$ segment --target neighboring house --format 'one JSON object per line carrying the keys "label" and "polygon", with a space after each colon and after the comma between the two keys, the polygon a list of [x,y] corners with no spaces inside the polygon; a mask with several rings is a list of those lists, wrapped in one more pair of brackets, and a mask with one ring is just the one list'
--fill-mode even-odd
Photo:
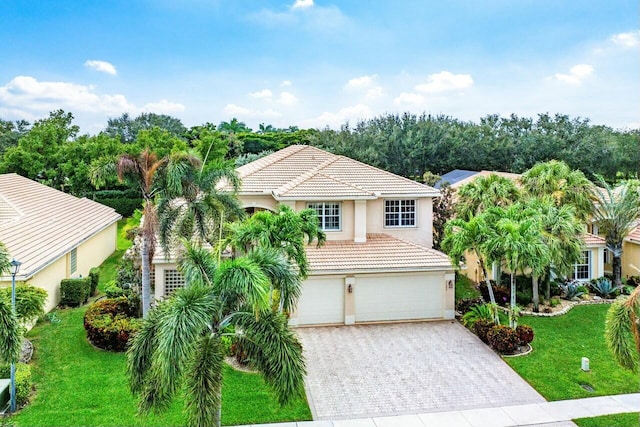
{"label": "neighboring house", "polygon": [[[638,221],[639,225],[634,228],[624,239],[622,248],[623,252],[621,259],[622,277],[640,276],[640,218]],[[612,253],[605,249],[604,258],[604,273],[611,275],[613,271],[613,265],[612,267],[613,258]],[[599,231],[597,225],[592,225],[592,231],[597,234]]]}
{"label": "neighboring house", "polygon": [[[60,298],[59,284],[63,278],[86,276],[91,268],[98,266],[115,251],[117,239],[117,222],[120,217],[113,209],[85,198],[78,198],[12,173],[0,175],[0,241],[6,244],[10,257],[22,262],[16,280],[43,288],[49,293],[44,310],[48,311],[56,306]],[[12,277],[7,273],[0,277],[0,286],[10,286]]]}
{"label": "neighboring house", "polygon": [[[582,281],[586,281],[603,276],[606,271],[605,265],[606,261],[606,257],[605,240],[597,235],[585,232],[583,237],[584,243],[584,249],[582,259],[574,265],[574,271],[571,273],[570,278]],[[456,169],[443,175],[438,183],[434,184],[436,188],[441,188],[445,182],[449,184],[451,188],[457,189],[467,184],[472,182],[479,177],[486,177],[492,175],[496,175],[510,179],[514,181],[519,185],[520,174],[494,171],[476,171],[460,170]],[[461,271],[465,275],[476,282],[483,280],[482,273],[477,257],[469,252],[466,256],[466,262]],[[496,266],[486,266],[489,269],[488,273],[492,279],[497,281],[499,270]],[[638,247],[638,253],[640,256],[640,247]],[[640,239],[638,243],[640,246]]]}
{"label": "neighboring house", "polygon": [[[312,208],[318,213],[321,226],[327,236],[327,243],[319,248],[313,245],[307,247],[310,275],[304,283],[301,298],[290,318],[291,325],[348,324],[368,322],[434,319],[452,319],[454,315],[454,271],[447,255],[432,249],[432,197],[439,197],[439,192],[430,187],[342,156],[338,156],[310,146],[294,145],[238,168],[238,173],[242,181],[239,199],[247,211],[275,210],[278,204],[285,204],[297,210]],[[162,298],[183,283],[173,262],[159,255],[154,257],[156,298]]]}

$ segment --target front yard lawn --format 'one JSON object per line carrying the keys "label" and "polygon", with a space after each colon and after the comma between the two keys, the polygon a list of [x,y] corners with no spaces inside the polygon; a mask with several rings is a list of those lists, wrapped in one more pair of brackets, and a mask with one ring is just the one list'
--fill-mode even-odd
{"label": "front yard lawn", "polygon": [[625,413],[623,414],[619,414],[588,418],[584,418],[573,420],[579,427],[631,427],[639,425],[639,413]]}
{"label": "front yard lawn", "polygon": [[[16,426],[170,426],[184,425],[185,420],[182,414],[182,402],[177,402],[165,413],[142,418],[136,416],[136,403],[128,388],[125,372],[125,354],[97,350],[88,343],[83,326],[83,317],[86,308],[60,310],[55,313],[60,323],[45,322],[36,326],[28,335],[35,348],[32,368],[37,390],[36,398],[15,417]],[[306,400],[301,398],[284,408],[280,408],[260,376],[255,374],[243,373],[227,368],[224,373],[223,400],[223,424],[228,425],[303,420],[310,420],[311,416]]]}
{"label": "front yard lawn", "polygon": [[[610,304],[576,306],[565,315],[554,317],[538,317],[528,316],[520,319],[520,323],[530,325],[534,330],[535,338],[532,344],[534,351],[526,356],[504,359],[515,370],[548,400],[559,400],[638,392],[640,388],[637,375],[620,367],[613,359],[605,343],[604,333],[605,316]],[[590,358],[590,372],[582,372],[581,367],[581,357]],[[581,385],[592,387],[594,392],[586,391]]]}

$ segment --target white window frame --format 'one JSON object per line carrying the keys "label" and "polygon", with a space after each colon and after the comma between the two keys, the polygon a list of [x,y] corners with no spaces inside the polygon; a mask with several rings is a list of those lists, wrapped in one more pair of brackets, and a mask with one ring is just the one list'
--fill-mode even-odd
{"label": "white window frame", "polygon": [[[338,232],[342,231],[342,203],[338,202],[308,202],[306,207],[315,210],[318,217],[319,223],[320,228],[324,231],[329,232]],[[327,228],[326,226],[328,217],[334,219],[337,216],[337,228]],[[332,209],[337,209],[337,215],[327,213]]]}
{"label": "white window frame", "polygon": [[[592,260],[591,251],[582,251],[582,256],[580,261],[574,264],[573,279],[580,281],[587,281],[591,279],[592,273]],[[587,267],[587,277],[578,277],[578,272],[581,267]],[[586,256],[586,264],[584,261]]]}
{"label": "white window frame", "polygon": [[[384,199],[383,218],[384,228],[417,228],[418,204],[416,199]],[[403,224],[403,219],[401,215],[411,213],[413,214],[413,220],[411,224]],[[389,210],[389,203],[397,203],[398,212],[393,212]],[[397,225],[391,224],[390,226],[389,221],[391,214],[398,217],[394,219],[399,223]],[[403,210],[407,208],[406,204],[412,201],[412,212],[407,212]]]}

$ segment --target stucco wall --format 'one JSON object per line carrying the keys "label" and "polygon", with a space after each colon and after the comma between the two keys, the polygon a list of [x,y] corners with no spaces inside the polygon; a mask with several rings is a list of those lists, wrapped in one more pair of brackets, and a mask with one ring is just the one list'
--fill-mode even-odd
{"label": "stucco wall", "polygon": [[630,266],[631,264],[637,268],[640,268],[640,245],[634,243],[628,242],[624,242],[623,248],[622,263],[622,277],[636,276],[640,276],[640,272]]}
{"label": "stucco wall", "polygon": [[384,233],[399,238],[417,243],[425,246],[431,248],[433,240],[432,229],[433,215],[432,198],[419,198],[417,203],[416,214],[416,227],[384,227],[384,199],[371,200],[367,202],[367,233]]}
{"label": "stucco wall", "polygon": [[48,294],[47,300],[45,306],[45,311],[49,311],[56,307],[60,300],[60,281],[67,277],[68,265],[67,254],[54,262],[44,269],[39,272],[28,280],[25,283],[42,288],[46,290]]}
{"label": "stucco wall", "polygon": [[100,266],[100,264],[116,250],[117,238],[117,222],[110,226],[77,247],[77,275],[87,276],[91,268]]}
{"label": "stucco wall", "polygon": [[278,202],[270,195],[254,195],[256,196],[239,195],[238,197],[242,206],[245,208],[251,208],[249,207],[267,209],[273,211],[277,208]]}

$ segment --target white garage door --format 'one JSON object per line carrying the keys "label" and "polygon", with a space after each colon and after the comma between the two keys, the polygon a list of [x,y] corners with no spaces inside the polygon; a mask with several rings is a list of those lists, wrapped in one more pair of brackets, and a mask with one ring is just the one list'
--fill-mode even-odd
{"label": "white garage door", "polygon": [[425,274],[417,274],[413,275],[397,275],[385,277],[357,277],[356,284],[354,291],[355,301],[356,322],[442,318],[444,305],[444,278],[442,274],[429,275]]}
{"label": "white garage door", "polygon": [[335,323],[344,324],[344,278],[308,278],[303,285],[303,290],[297,307],[298,319],[298,325],[308,325]]}

